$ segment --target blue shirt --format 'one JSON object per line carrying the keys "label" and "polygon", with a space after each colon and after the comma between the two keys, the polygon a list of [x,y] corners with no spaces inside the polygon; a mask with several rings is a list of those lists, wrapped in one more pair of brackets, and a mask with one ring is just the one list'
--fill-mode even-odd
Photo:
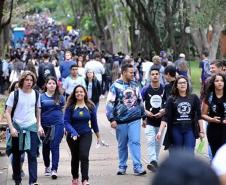
{"label": "blue shirt", "polygon": [[65,61],[60,64],[60,69],[61,77],[64,78],[65,78],[70,75],[70,70],[71,66],[75,64],[75,65],[78,64],[74,61]]}
{"label": "blue shirt", "polygon": [[63,112],[62,110],[64,106],[65,102],[65,100],[63,96],[61,94],[59,103],[55,103],[54,98],[52,97],[47,96],[46,93],[42,93],[40,98],[41,104],[41,122],[42,126],[48,126],[52,125],[63,124]]}
{"label": "blue shirt", "polygon": [[83,135],[89,133],[91,133],[91,129],[93,129],[95,133],[99,132],[98,124],[97,123],[96,110],[94,107],[92,110],[88,110],[87,106],[82,108],[78,107],[74,108],[70,107],[65,110],[64,121],[65,127],[67,131],[72,137],[74,136]]}

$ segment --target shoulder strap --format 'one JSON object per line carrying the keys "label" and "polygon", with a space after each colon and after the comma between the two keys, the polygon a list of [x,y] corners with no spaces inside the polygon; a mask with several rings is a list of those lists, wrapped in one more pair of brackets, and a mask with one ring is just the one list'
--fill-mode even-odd
{"label": "shoulder strap", "polygon": [[37,105],[39,97],[39,92],[38,91],[34,89],[35,93],[36,100],[35,101],[35,115],[37,118]]}
{"label": "shoulder strap", "polygon": [[11,118],[13,118],[16,107],[18,102],[19,96],[19,90],[15,90],[14,92],[14,96],[13,105],[11,113]]}
{"label": "shoulder strap", "polygon": [[39,92],[38,91],[34,89],[35,93],[36,100],[35,103],[36,108],[37,106],[37,104],[39,96]]}

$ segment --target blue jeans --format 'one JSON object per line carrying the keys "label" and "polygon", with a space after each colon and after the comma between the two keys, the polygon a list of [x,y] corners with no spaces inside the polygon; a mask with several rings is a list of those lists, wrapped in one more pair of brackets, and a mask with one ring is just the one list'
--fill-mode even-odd
{"label": "blue jeans", "polygon": [[150,125],[146,125],[145,131],[145,135],[147,140],[147,148],[148,152],[149,162],[154,161],[156,161],[157,163],[158,159],[160,150],[160,143],[155,139],[156,137],[157,132],[158,134],[159,128],[160,127],[155,127]]}
{"label": "blue jeans", "polygon": [[[49,141],[46,143],[43,142],[43,146],[42,150],[43,158],[45,166],[45,167],[49,167],[50,165],[50,152],[51,150],[52,160],[52,166],[51,170],[55,170],[56,171],[58,170],[59,156],[59,148],[61,141],[63,137],[64,131],[64,125],[57,125],[55,126],[55,130],[54,139],[50,141]],[[46,134],[49,128],[44,126],[43,127],[45,134]]]}
{"label": "blue jeans", "polygon": [[[38,136],[36,132],[30,132],[31,142],[31,146],[30,150],[26,151],[27,153],[28,160],[29,178],[29,184],[35,183],[37,180],[37,154],[39,142]],[[21,154],[25,151],[19,151],[19,141],[18,137],[12,137],[12,150],[13,156],[12,165],[13,169],[14,179],[16,183],[20,183],[22,179],[21,178]]]}
{"label": "blue jeans", "polygon": [[118,144],[119,165],[119,169],[123,171],[126,171],[127,166],[128,154],[128,145],[129,147],[131,156],[133,163],[133,168],[135,172],[140,171],[142,170],[141,157],[141,153],[140,136],[141,120],[136,120],[126,124],[118,124],[117,128],[116,129],[116,136]]}
{"label": "blue jeans", "polygon": [[173,145],[173,146],[178,148],[178,147],[194,151],[196,141],[195,136],[193,132],[192,128],[185,131],[184,131],[179,128],[175,126],[175,127],[172,128]]}

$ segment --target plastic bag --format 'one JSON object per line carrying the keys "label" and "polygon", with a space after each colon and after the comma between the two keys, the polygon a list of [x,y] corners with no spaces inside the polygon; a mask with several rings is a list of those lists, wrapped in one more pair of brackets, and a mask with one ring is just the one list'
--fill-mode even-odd
{"label": "plastic bag", "polygon": [[197,151],[198,154],[203,154],[204,153],[204,149],[205,143],[204,139],[200,139],[200,143],[198,144]]}

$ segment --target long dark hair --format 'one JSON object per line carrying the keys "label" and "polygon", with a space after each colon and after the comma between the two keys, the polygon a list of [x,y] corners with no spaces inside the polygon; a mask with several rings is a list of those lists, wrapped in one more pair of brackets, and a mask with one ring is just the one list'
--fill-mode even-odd
{"label": "long dark hair", "polygon": [[210,95],[213,94],[215,95],[215,87],[214,82],[217,76],[221,76],[223,80],[224,84],[223,95],[223,97],[226,97],[226,80],[225,76],[221,73],[218,73],[216,74],[211,77],[207,87],[207,97],[208,99]]}
{"label": "long dark hair", "polygon": [[95,106],[94,103],[90,100],[88,98],[87,91],[84,86],[80,85],[77,85],[74,89],[70,96],[69,96],[67,100],[66,107],[64,108],[72,107],[74,108],[77,103],[77,98],[76,100],[75,92],[77,88],[81,87],[85,93],[84,99],[85,105],[90,109],[88,110],[92,110]]}
{"label": "long dark hair", "polygon": [[56,88],[54,94],[53,93],[53,98],[56,104],[60,103],[60,99],[61,93],[60,95],[59,87],[57,81],[57,79],[56,78],[52,76],[48,76],[45,81],[44,93],[45,91],[46,93],[47,89],[46,84],[51,80],[53,80],[56,84]]}
{"label": "long dark hair", "polygon": [[178,76],[175,81],[172,88],[172,95],[176,97],[179,96],[179,92],[177,87],[179,79],[180,80],[181,79],[185,79],[187,83],[187,85],[186,96],[190,95],[190,87],[188,79],[184,76]]}

